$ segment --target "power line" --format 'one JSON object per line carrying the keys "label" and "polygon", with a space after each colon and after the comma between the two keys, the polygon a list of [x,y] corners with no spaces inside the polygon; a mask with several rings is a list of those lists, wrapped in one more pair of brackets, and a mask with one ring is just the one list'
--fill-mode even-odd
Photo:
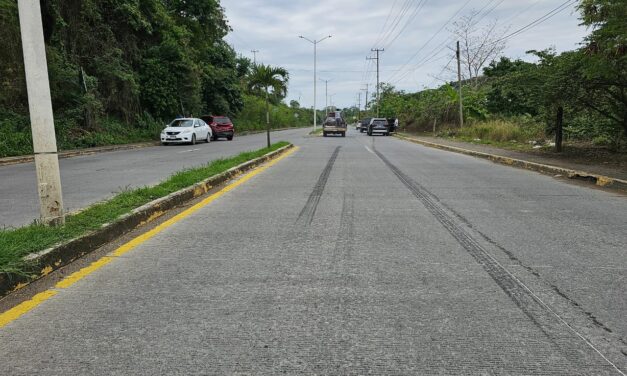
{"label": "power line", "polygon": [[[412,71],[425,64],[433,55],[437,55],[444,47],[455,39],[450,37],[444,41],[444,42],[437,46],[427,55],[428,57],[421,60],[409,71],[399,77],[394,83],[401,81]],[[483,20],[487,15],[491,13],[505,1],[501,0],[496,3],[493,2],[497,0],[489,0],[483,7],[476,12],[479,17],[472,23],[471,27],[473,27]],[[468,4],[468,0],[452,17],[448,19],[443,26],[409,59],[402,67],[404,68],[411,60],[443,30],[446,25],[450,23],[452,19],[460,13],[460,11]],[[481,14],[486,8],[490,8],[484,12],[486,13]],[[441,48],[434,54],[432,53],[439,48]],[[397,77],[396,73],[391,78]]]}
{"label": "power line", "polygon": [[391,23],[391,25],[390,29],[386,32],[384,34],[375,44],[376,45],[380,44],[384,41],[394,32],[397,27],[399,23],[404,17],[407,12],[410,8],[411,2],[411,0],[404,0],[406,1],[402,4],[399,12]]}
{"label": "power line", "polygon": [[376,40],[373,46],[371,47],[373,47],[379,42],[382,37],[384,33],[384,31],[393,12],[395,8],[396,4],[398,0],[395,0],[391,8],[390,7],[390,12],[389,12]]}
{"label": "power line", "polygon": [[524,26],[509,34],[501,38],[493,43],[497,43],[503,41],[520,34],[540,24],[558,14],[566,9],[578,0],[567,0],[549,12],[537,19]]}
{"label": "power line", "polygon": [[[509,34],[504,36],[500,38],[488,45],[492,45],[506,40],[518,35],[544,22],[549,19],[568,8],[571,5],[578,0],[567,0],[555,8],[533,21]],[[432,60],[432,57],[438,54],[442,50],[447,46],[445,46],[437,52],[430,57],[422,60],[414,68],[414,70]],[[405,78],[408,74],[405,74],[400,77],[401,78],[393,83],[395,83]]]}
{"label": "power line", "polygon": [[[409,64],[431,41],[445,28],[448,23],[462,11],[471,0],[467,0],[434,34],[403,64],[402,67],[403,68]],[[389,79],[392,79],[396,76],[394,75]]]}
{"label": "power line", "polygon": [[386,46],[389,50],[390,47],[399,37],[402,34],[415,18],[419,12],[424,6],[426,4],[427,0],[420,0],[419,4],[415,8],[413,13],[407,18],[407,20],[404,25],[401,29],[392,40],[387,43]]}

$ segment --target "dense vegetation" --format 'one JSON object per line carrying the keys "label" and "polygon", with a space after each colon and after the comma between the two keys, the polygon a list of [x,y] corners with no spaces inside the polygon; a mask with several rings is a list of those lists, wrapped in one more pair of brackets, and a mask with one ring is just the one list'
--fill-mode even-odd
{"label": "dense vegetation", "polygon": [[[265,110],[264,99],[247,90],[247,78],[252,68],[250,60],[239,56],[223,39],[230,30],[218,0],[41,0],[43,23],[56,128],[59,147],[63,149],[155,139],[164,123],[177,115],[226,114],[235,118],[239,131],[265,127]],[[0,138],[0,157],[32,152],[16,0],[0,0],[0,126],[0,133],[13,136]],[[309,124],[308,111],[283,104],[281,96],[272,96],[271,101],[271,124],[277,127]]]}
{"label": "dense vegetation", "polygon": [[417,130],[432,130],[434,122],[449,134],[500,141],[526,141],[550,137],[554,131],[558,112],[563,111],[564,135],[571,140],[585,140],[617,150],[624,146],[627,133],[627,22],[627,8],[622,0],[582,0],[579,5],[582,23],[591,28],[591,32],[579,49],[558,54],[553,50],[529,51],[536,62],[529,62],[501,57],[483,68],[483,75],[463,81],[464,117],[470,126],[462,130],[458,130],[457,84],[453,82],[437,88],[413,93],[401,92],[386,84],[382,85],[381,111],[383,116],[398,115],[403,123]]}

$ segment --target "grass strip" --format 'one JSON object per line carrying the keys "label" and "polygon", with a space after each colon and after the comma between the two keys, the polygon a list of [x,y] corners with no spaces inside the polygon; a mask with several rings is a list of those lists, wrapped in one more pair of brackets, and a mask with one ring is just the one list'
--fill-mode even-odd
{"label": "grass strip", "polygon": [[7,273],[26,274],[28,264],[22,259],[28,254],[44,250],[57,244],[79,237],[99,228],[104,224],[112,222],[121,216],[149,202],[193,185],[236,166],[276,150],[290,144],[282,141],[274,144],[269,148],[265,148],[254,151],[245,152],[233,157],[215,160],[203,166],[181,171],[174,174],[166,180],[155,186],[138,188],[122,192],[107,201],[93,205],[80,212],[66,217],[66,224],[59,227],[50,227],[39,224],[33,224],[15,229],[8,229],[0,230],[0,273]]}

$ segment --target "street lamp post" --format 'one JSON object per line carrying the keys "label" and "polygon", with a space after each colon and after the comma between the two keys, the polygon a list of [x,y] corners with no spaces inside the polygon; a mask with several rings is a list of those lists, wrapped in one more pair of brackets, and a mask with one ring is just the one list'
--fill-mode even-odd
{"label": "street lamp post", "polygon": [[[336,111],[335,104],[334,106],[333,97],[338,93],[334,93],[328,96],[330,100],[329,99],[330,105],[330,107],[333,108],[333,111]],[[328,109],[327,112],[329,111]]]}
{"label": "street lamp post", "polygon": [[319,79],[324,82],[325,82],[325,115],[329,112],[328,103],[328,83],[330,80]]}
{"label": "street lamp post", "polygon": [[299,38],[306,40],[314,45],[314,75],[313,79],[314,87],[314,97],[313,102],[314,108],[313,115],[314,124],[313,126],[315,132],[317,123],[316,94],[317,96],[317,44],[333,36],[329,35],[321,39],[317,40],[312,40],[301,35]]}

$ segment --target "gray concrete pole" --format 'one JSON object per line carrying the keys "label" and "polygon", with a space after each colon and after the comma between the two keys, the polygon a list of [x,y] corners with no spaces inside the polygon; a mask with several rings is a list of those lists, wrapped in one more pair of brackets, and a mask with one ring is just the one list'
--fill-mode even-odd
{"label": "gray concrete pole", "polygon": [[460,49],[460,45],[459,41],[457,41],[456,48],[456,53],[458,73],[458,81],[459,103],[459,118],[460,128],[463,128],[464,123],[463,112],[463,108],[462,87],[461,72]]}
{"label": "gray concrete pole", "polygon": [[316,131],[317,125],[317,109],[316,105],[317,89],[317,41],[313,41],[314,47],[314,96],[313,100],[314,106],[314,119],[313,130]]}
{"label": "gray concrete pole", "polygon": [[40,219],[44,224],[59,225],[64,224],[64,214],[61,184],[54,124],[43,32],[40,4],[39,0],[18,0],[18,5],[23,53],[29,106],[35,161],[40,202]]}

